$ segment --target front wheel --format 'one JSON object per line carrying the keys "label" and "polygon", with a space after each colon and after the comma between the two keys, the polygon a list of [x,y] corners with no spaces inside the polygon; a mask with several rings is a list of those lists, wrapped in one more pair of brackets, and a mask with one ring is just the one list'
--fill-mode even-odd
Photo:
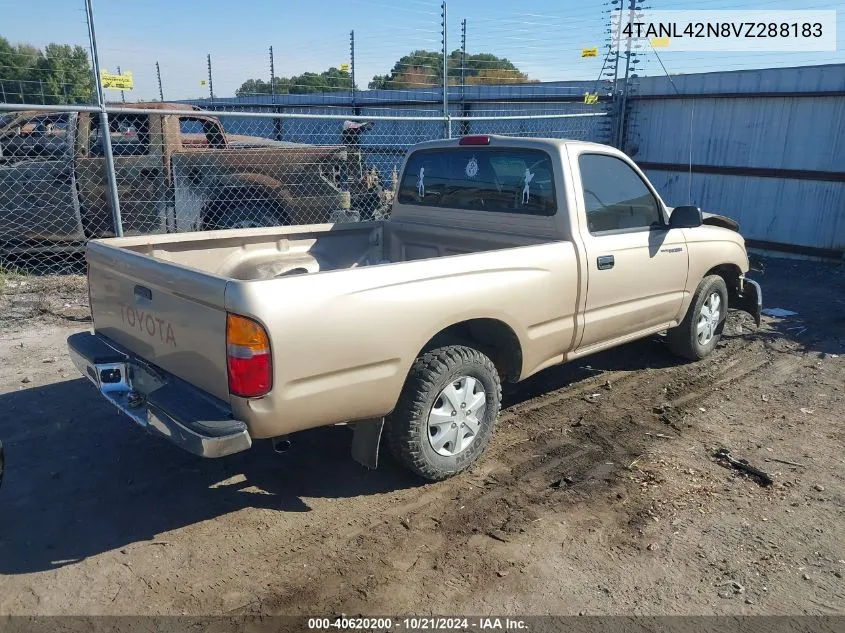
{"label": "front wheel", "polygon": [[492,435],[501,404],[501,385],[499,375],[492,361],[480,351],[462,345],[452,345],[426,352],[413,363],[395,411],[386,418],[387,441],[394,457],[411,471],[431,481],[443,480],[465,470],[481,455]]}
{"label": "front wheel", "polygon": [[728,294],[725,282],[719,275],[709,275],[701,281],[693,297],[683,321],[676,327],[669,330],[667,339],[670,350],[677,355],[692,360],[701,360],[712,352],[721,336],[728,308]]}

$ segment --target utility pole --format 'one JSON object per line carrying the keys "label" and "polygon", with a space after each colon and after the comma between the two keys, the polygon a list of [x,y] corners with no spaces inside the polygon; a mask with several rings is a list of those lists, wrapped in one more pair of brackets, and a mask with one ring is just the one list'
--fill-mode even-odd
{"label": "utility pole", "polygon": [[162,82],[159,63],[160,62],[156,61],[156,71],[158,87],[160,100],[162,103],[164,100],[163,93]]}
{"label": "utility pole", "polygon": [[[125,105],[125,95],[124,90],[121,89],[121,100]],[[117,66],[117,73],[118,75],[122,75],[121,68],[120,66]]]}
{"label": "utility pole", "polygon": [[350,65],[352,85],[352,98],[353,114],[359,114],[359,110],[356,104],[356,98],[355,65],[355,35],[354,30],[350,30]]}
{"label": "utility pole", "polygon": [[275,80],[274,57],[272,44],[269,48],[270,74],[270,81],[271,103],[276,104],[275,85]]}
{"label": "utility pole", "polygon": [[[627,98],[629,87],[629,80],[631,60],[631,45],[632,39],[630,35],[626,38],[625,65],[624,82],[617,122],[616,146],[623,151],[624,139],[624,125],[626,116]],[[631,24],[635,22],[636,6],[636,0],[629,0],[628,15],[628,23]],[[622,16],[620,11],[620,24]]]}
{"label": "utility pole", "polygon": [[[466,69],[466,44],[467,20],[464,18],[461,23],[461,64],[460,73],[462,114],[463,118],[469,115],[469,109],[466,104],[465,93]],[[469,121],[462,119],[460,123],[460,136],[465,136],[469,134]]]}
{"label": "utility pole", "polygon": [[214,102],[213,82],[212,77],[212,66],[211,57],[210,52],[207,56],[208,79],[210,99],[212,106]]}
{"label": "utility pole", "polygon": [[92,58],[92,68],[96,90],[96,97],[100,112],[100,136],[102,140],[107,183],[109,187],[109,194],[112,210],[115,235],[119,238],[123,236],[122,220],[115,173],[115,169],[112,151],[110,131],[105,102],[104,93],[100,76],[100,68],[93,16],[92,0],[86,0],[86,14]]}
{"label": "utility pole", "polygon": [[[274,113],[278,114],[279,110],[276,104],[275,77],[274,54],[273,47],[272,44],[269,48],[270,70],[271,98]],[[274,137],[277,141],[282,139],[282,122],[280,118],[274,116],[273,120],[274,130]]]}
{"label": "utility pole", "polygon": [[461,94],[462,101],[464,98],[465,78],[466,56],[466,38],[467,20],[464,18],[461,23],[461,65],[460,72]]}
{"label": "utility pole", "polygon": [[442,53],[443,57],[442,72],[443,111],[445,134],[445,138],[451,138],[451,123],[449,114],[448,93],[448,65],[447,24],[447,5],[445,0],[441,4]]}

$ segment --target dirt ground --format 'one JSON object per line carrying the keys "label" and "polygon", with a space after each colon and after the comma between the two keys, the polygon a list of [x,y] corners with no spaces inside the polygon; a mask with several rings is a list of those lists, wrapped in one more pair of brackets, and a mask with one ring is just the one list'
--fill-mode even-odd
{"label": "dirt ground", "polygon": [[[766,306],[794,309],[798,316],[766,319],[760,331],[743,315],[731,314],[724,338],[712,357],[695,365],[678,362],[658,336],[543,373],[509,393],[498,430],[485,456],[472,470],[445,483],[422,484],[390,462],[369,473],[348,458],[350,431],[340,427],[301,434],[284,457],[259,444],[249,453],[206,462],[144,434],[110,408],[69,363],[63,343],[67,335],[84,328],[84,287],[66,287],[60,300],[34,289],[30,309],[4,297],[0,359],[0,436],[6,445],[6,477],[0,493],[0,614],[589,614],[845,614],[845,270],[842,265],[771,260],[761,276]],[[775,484],[766,488],[711,457],[721,446],[772,474]]]}

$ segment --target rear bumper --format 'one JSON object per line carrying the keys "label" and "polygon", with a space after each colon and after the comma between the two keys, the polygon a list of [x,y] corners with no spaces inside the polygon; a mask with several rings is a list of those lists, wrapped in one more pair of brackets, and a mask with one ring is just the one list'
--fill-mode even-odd
{"label": "rear bumper", "polygon": [[246,423],[232,419],[231,411],[225,403],[173,376],[169,375],[120,349],[103,336],[85,332],[71,335],[67,340],[70,356],[77,369],[95,385],[106,399],[150,433],[161,436],[185,450],[199,456],[209,458],[221,457],[248,449],[252,444]]}

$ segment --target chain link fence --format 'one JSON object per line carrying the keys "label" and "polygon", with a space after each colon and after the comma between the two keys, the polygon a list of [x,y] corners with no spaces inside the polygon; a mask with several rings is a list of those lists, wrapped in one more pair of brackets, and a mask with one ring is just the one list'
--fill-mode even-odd
{"label": "chain link fence", "polygon": [[[48,274],[80,272],[85,241],[93,238],[264,226],[362,221],[387,218],[402,161],[409,147],[426,140],[477,133],[600,140],[606,135],[602,111],[516,116],[485,116],[467,117],[322,114],[205,111],[191,105],[159,103],[152,107],[107,107],[105,113],[93,106],[34,106],[16,110],[0,104],[0,258],[1,270]],[[106,157],[110,148],[112,169]]]}

